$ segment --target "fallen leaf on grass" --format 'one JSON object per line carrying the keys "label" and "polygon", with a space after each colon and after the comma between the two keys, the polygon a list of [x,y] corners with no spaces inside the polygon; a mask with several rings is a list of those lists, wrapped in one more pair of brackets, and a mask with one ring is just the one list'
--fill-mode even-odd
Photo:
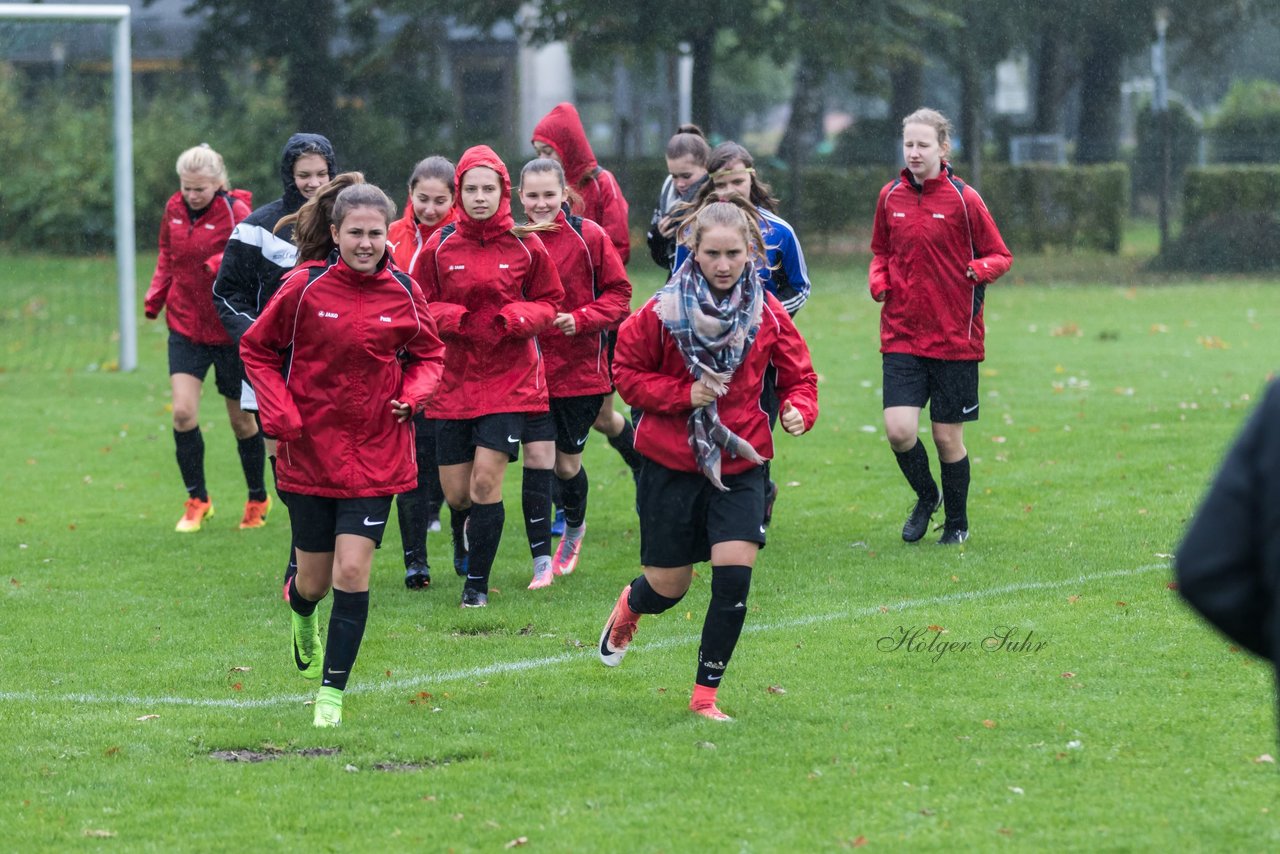
{"label": "fallen leaf on grass", "polygon": [[229,672],[250,672],[253,668],[250,666],[233,666]]}
{"label": "fallen leaf on grass", "polygon": [[695,743],[695,747],[699,749],[712,750],[718,749],[717,748],[716,744],[708,741],[699,741]]}
{"label": "fallen leaf on grass", "polygon": [[1061,678],[1069,679],[1073,678],[1077,675],[1073,672],[1068,671],[1061,674]]}
{"label": "fallen leaf on grass", "polygon": [[988,719],[984,719],[982,723],[985,728],[991,729],[996,728],[997,724],[995,721]]}
{"label": "fallen leaf on grass", "polygon": [[1175,591],[1179,589],[1178,581],[1171,581],[1166,583],[1166,589],[1173,590]]}
{"label": "fallen leaf on grass", "polygon": [[1009,828],[1002,827],[996,831],[1002,835],[1011,836],[1013,831]]}
{"label": "fallen leaf on grass", "polygon": [[859,835],[851,841],[851,847],[856,848],[865,847],[868,843],[867,838],[863,835]]}
{"label": "fallen leaf on grass", "polygon": [[421,800],[425,802],[436,802],[438,798],[434,795],[426,794],[422,796]]}
{"label": "fallen leaf on grass", "polygon": [[143,722],[152,720],[157,719],[160,717],[158,714],[147,714],[135,718],[136,721]]}
{"label": "fallen leaf on grass", "polygon": [[881,613],[888,613],[890,609],[886,606],[882,605],[878,607]]}
{"label": "fallen leaf on grass", "polygon": [[771,685],[766,688],[767,693],[772,694],[781,695],[785,695],[787,692],[783,687],[776,685]]}
{"label": "fallen leaf on grass", "polygon": [[1081,337],[1083,333],[1078,325],[1074,323],[1067,323],[1051,330],[1051,337]]}
{"label": "fallen leaf on grass", "polygon": [[1127,607],[1128,603],[1124,601],[1121,601],[1117,600],[1114,604],[1118,607]]}
{"label": "fallen leaf on grass", "polygon": [[940,634],[949,631],[938,625],[934,625],[930,624],[932,625],[927,626],[927,630],[931,632],[939,633]]}
{"label": "fallen leaf on grass", "polygon": [[1023,795],[1025,794],[1024,790],[1020,787],[1016,786],[1009,786],[1008,788],[1010,792],[1019,795]]}
{"label": "fallen leaf on grass", "polygon": [[117,746],[112,746],[104,751],[104,757],[111,757],[119,754],[121,748]]}
{"label": "fallen leaf on grass", "polygon": [[243,691],[243,686],[241,682],[237,682],[232,685],[232,689],[235,691]]}
{"label": "fallen leaf on grass", "polygon": [[1276,760],[1272,756],[1268,754],[1263,754],[1253,760],[1257,764],[1269,763],[1274,764]]}
{"label": "fallen leaf on grass", "polygon": [[356,766],[352,764],[346,764],[343,770],[349,773],[354,773],[359,772],[360,769]]}
{"label": "fallen leaf on grass", "polygon": [[1074,604],[1080,600],[1080,595],[1072,595],[1067,597],[1067,603]]}
{"label": "fallen leaf on grass", "polygon": [[116,832],[103,829],[84,829],[81,834],[88,838],[111,838],[117,836]]}
{"label": "fallen leaf on grass", "polygon": [[504,849],[510,849],[528,844],[528,837],[522,836],[511,840],[504,845]]}

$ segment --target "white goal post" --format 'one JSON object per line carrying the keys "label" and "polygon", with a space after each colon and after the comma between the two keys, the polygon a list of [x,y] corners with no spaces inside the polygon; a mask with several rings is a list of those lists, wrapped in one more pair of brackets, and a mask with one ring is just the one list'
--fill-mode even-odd
{"label": "white goal post", "polygon": [[136,261],[134,209],[131,31],[131,9],[127,4],[65,4],[0,3],[0,19],[40,21],[115,23],[115,36],[112,53],[113,81],[113,135],[115,235],[118,286],[120,339],[119,344],[119,370],[132,372],[137,366],[137,335],[135,266]]}

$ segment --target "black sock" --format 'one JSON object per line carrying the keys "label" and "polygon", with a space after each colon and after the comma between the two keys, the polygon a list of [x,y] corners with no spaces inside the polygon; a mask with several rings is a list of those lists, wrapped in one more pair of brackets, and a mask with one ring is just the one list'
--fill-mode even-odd
{"label": "black sock", "polygon": [[946,520],[945,527],[949,529],[968,530],[967,510],[967,498],[970,481],[970,463],[967,455],[959,461],[941,464],[941,476]]}
{"label": "black sock", "polygon": [[333,588],[333,604],[326,641],[322,685],[344,691],[348,678],[357,656],[366,627],[369,602],[369,591],[347,592]]}
{"label": "black sock", "polygon": [[502,502],[498,501],[487,504],[473,503],[470,512],[470,519],[467,529],[467,537],[470,548],[468,572],[464,586],[487,594],[489,576],[499,545],[505,520],[505,510]]}
{"label": "black sock", "polygon": [[715,688],[719,686],[740,635],[746,614],[746,604],[751,578],[751,567],[738,565],[712,567],[711,596],[703,626],[695,684]]}
{"label": "black sock", "polygon": [[917,438],[915,445],[906,452],[895,452],[896,459],[901,470],[911,487],[920,499],[926,500],[933,496],[936,500],[938,487],[930,472],[930,465],[928,452],[923,443]]}
{"label": "black sock", "polygon": [[523,470],[522,493],[522,508],[526,533],[532,556],[535,560],[540,557],[551,557],[552,494],[552,483],[555,479],[553,469],[534,469],[526,466]]}
{"label": "black sock", "polygon": [[318,602],[314,602],[304,599],[296,587],[296,573],[289,578],[289,603],[292,610],[300,616],[304,617],[308,617],[315,613]]}
{"label": "black sock", "polygon": [[265,441],[262,434],[260,430],[250,437],[237,440],[237,447],[248,490],[248,499],[257,502],[265,501],[267,497],[264,479],[265,451]]}
{"label": "black sock", "polygon": [[208,497],[204,474],[204,443],[201,430],[198,426],[190,431],[179,431],[174,428],[174,434],[177,462],[189,497],[207,501]]}
{"label": "black sock", "polygon": [[634,474],[638,474],[642,461],[642,457],[634,448],[634,430],[630,421],[624,417],[624,426],[622,430],[617,436],[608,438],[609,443],[622,457]]}
{"label": "black sock", "polygon": [[628,607],[637,614],[660,614],[675,606],[682,598],[670,598],[657,593],[649,584],[646,577],[642,574],[631,582],[630,589],[627,600]]}
{"label": "black sock", "polygon": [[427,565],[427,535],[429,524],[429,489],[427,481],[428,474],[421,453],[421,443],[419,443],[418,466],[418,479],[416,488],[396,496],[396,507],[403,548],[405,568]]}
{"label": "black sock", "polygon": [[455,555],[455,560],[468,552],[465,546],[466,535],[465,528],[472,508],[458,509],[450,507],[451,536]]}
{"label": "black sock", "polygon": [[561,487],[566,526],[576,528],[581,527],[585,520],[589,490],[588,476],[584,467],[580,467],[578,473],[569,479],[556,479]]}
{"label": "black sock", "polygon": [[284,576],[286,582],[295,577],[297,573],[297,559],[296,548],[291,542],[291,547]]}

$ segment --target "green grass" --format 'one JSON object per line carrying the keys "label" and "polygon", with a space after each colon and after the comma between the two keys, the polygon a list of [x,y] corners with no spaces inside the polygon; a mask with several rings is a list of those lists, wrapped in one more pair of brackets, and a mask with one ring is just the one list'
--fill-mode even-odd
{"label": "green grass", "polygon": [[[779,435],[779,510],[753,584],[747,628],[720,695],[734,725],[696,721],[686,711],[709,575],[704,572],[679,608],[646,621],[624,666],[609,671],[591,653],[616,591],[636,573],[637,541],[629,476],[600,438],[586,452],[594,490],[581,570],[539,594],[526,592],[528,555],[516,513],[510,513],[488,610],[460,612],[444,534],[430,537],[436,585],[422,594],[404,591],[394,531],[375,561],[370,622],[339,731],[314,731],[304,702],[315,688],[293,673],[278,582],[289,535],[281,510],[262,531],[236,531],[242,486],[231,433],[212,390],[204,401],[209,480],[219,514],[196,536],[172,534],[183,497],[173,459],[163,329],[144,326],[136,374],[85,370],[107,360],[114,310],[85,334],[67,328],[56,308],[82,299],[70,284],[87,274],[111,282],[111,261],[2,260],[5,513],[0,517],[0,629],[5,657],[0,670],[0,847],[21,851],[90,848],[99,832],[122,850],[498,850],[523,836],[530,850],[831,850],[845,847],[1052,850],[1207,848],[1263,852],[1280,844],[1274,765],[1254,761],[1277,750],[1271,672],[1198,623],[1169,588],[1168,556],[1223,451],[1280,354],[1271,283],[1148,280],[1132,255],[1019,258],[1008,281],[990,288],[982,420],[965,431],[973,465],[972,540],[962,549],[904,545],[897,534],[911,502],[880,429],[876,306],[866,296],[863,258],[815,261],[815,294],[800,318],[822,378],[819,427],[800,441]],[[953,652],[885,650],[902,629],[936,627]],[[979,644],[1003,625],[1046,645],[1036,651],[981,651]],[[285,754],[261,764],[222,762],[211,754],[237,748]],[[36,293],[48,306],[19,323],[13,312]],[[637,295],[659,283],[638,257]],[[513,468],[506,495],[518,501],[518,473]]]}

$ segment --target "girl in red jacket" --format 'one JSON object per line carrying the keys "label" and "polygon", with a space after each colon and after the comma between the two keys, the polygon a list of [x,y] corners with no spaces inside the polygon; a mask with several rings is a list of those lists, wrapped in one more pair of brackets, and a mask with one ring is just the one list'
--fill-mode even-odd
{"label": "girl in red jacket", "polygon": [[223,158],[206,144],[185,150],[175,162],[181,188],[167,202],[160,229],[158,258],[155,272],[145,299],[145,316],[154,320],[164,308],[170,333],[168,347],[177,463],[189,496],[175,531],[196,532],[214,511],[206,486],[204,467],[204,443],[199,424],[199,404],[204,379],[212,365],[217,389],[223,395],[248,488],[248,497],[240,525],[243,530],[264,526],[271,503],[264,484],[265,444],[252,413],[243,412],[239,404],[242,371],[234,345],[220,321],[210,295],[224,247],[235,225],[250,214],[248,193],[229,190]]}
{"label": "girl in red jacket", "polygon": [[613,373],[621,397],[642,412],[636,423],[636,448],[645,458],[637,489],[643,572],[622,591],[602,632],[598,654],[606,665],[617,666],[625,655],[641,615],[661,613],[676,605],[689,588],[694,562],[712,561],[711,598],[704,622],[691,710],[716,721],[729,720],[716,706],[716,693],[744,623],[752,569],[765,537],[763,518],[766,480],[763,463],[773,456],[772,431],[760,401],[767,367],[776,367],[783,429],[797,437],[811,428],[818,414],[817,382],[806,344],[780,302],[763,287],[755,261],[764,245],[753,206],[736,195],[725,201],[710,199],[682,233],[693,251],[660,292],[621,325]]}
{"label": "girl in red jacket", "polygon": [[461,607],[487,606],[489,574],[499,545],[505,518],[501,491],[507,463],[516,460],[527,417],[549,411],[544,365],[534,337],[550,328],[565,295],[552,260],[535,232],[552,228],[543,224],[516,228],[510,210],[510,183],[506,166],[488,146],[475,146],[464,153],[455,172],[457,226],[443,228],[431,236],[412,269],[413,277],[422,287],[446,345],[445,373],[439,389],[426,410],[427,417],[441,420],[436,434],[441,483],[450,508],[455,548],[455,568],[466,574]]}
{"label": "girl in red jacket", "polygon": [[[572,192],[570,213],[595,222],[604,228],[624,265],[629,261],[630,241],[628,223],[628,205],[614,176],[599,166],[576,109],[572,104],[564,102],[552,109],[536,126],[531,138],[537,156],[561,162]],[[635,451],[633,425],[614,409],[612,392],[605,396],[593,427],[607,437],[610,444],[622,457],[636,478],[642,459]],[[611,329],[609,346],[611,355],[617,331]],[[557,513],[557,534],[563,521]]]}
{"label": "girl in red jacket", "polygon": [[[443,366],[443,349],[420,288],[387,258],[384,241],[396,208],[383,192],[370,184],[356,184],[341,191],[334,202],[330,234],[338,248],[325,260],[305,262],[294,269],[241,340],[241,355],[258,399],[263,429],[278,440],[277,481],[290,515],[299,566],[289,590],[294,660],[305,678],[323,677],[313,712],[315,726],[337,726],[341,720],[343,693],[366,627],[371,560],[385,528],[393,495],[414,487],[417,474],[410,418],[432,395]],[[334,601],[322,658],[316,605],[332,588]],[[314,230],[308,220],[324,211],[319,205],[308,207],[298,224],[298,234]]]}
{"label": "girl in red jacket", "polygon": [[[565,294],[552,328],[538,337],[545,361],[550,404],[551,440],[527,442],[523,492],[526,527],[534,562],[531,590],[549,586],[555,576],[571,574],[577,566],[586,525],[588,476],[581,464],[582,451],[606,394],[612,391],[606,331],[629,315],[631,288],[622,262],[601,226],[591,220],[566,214],[569,197],[564,171],[557,161],[542,157],[525,164],[521,174],[520,197],[530,222],[555,225],[555,229],[540,235],[556,266]],[[550,504],[552,467],[560,484],[566,527],[553,559],[550,548],[551,524],[547,511]]]}
{"label": "girl in red jacket", "polygon": [[[961,544],[969,537],[967,506],[971,470],[963,438],[963,423],[979,418],[978,364],[984,357],[984,328],[982,311],[986,285],[1008,270],[1013,260],[979,194],[955,177],[948,161],[951,123],[934,109],[920,109],[903,119],[903,152],[906,166],[899,177],[881,189],[875,214],[869,282],[872,298],[881,303],[881,351],[883,355],[883,402],[886,433],[902,473],[918,497],[901,533],[907,543],[921,540],[936,509],[945,504],[945,521],[939,545]],[[933,438],[941,463],[941,491],[931,475],[928,453],[918,437],[920,412],[929,403]]]}
{"label": "girl in red jacket", "polygon": [[[436,456],[436,424],[420,413],[414,416],[415,439],[419,473],[418,485],[415,489],[397,497],[396,506],[404,552],[405,584],[408,589],[425,589],[431,582],[427,548],[427,530],[440,530],[439,512],[443,499]],[[404,216],[390,227],[387,245],[394,261],[404,271],[412,270],[415,258],[431,236],[440,228],[454,221],[453,164],[443,156],[426,157],[416,165],[409,180],[409,199]]]}

